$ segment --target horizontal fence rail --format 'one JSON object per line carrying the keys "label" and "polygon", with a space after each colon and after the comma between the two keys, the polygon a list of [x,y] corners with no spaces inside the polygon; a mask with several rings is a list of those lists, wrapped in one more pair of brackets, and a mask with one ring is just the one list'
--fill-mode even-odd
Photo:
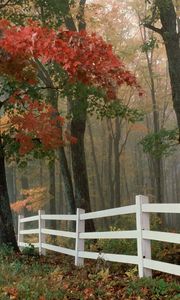
{"label": "horizontal fence rail", "polygon": [[114,216],[129,214],[135,213],[136,211],[136,205],[130,205],[128,206],[122,207],[110,209],[94,212],[89,213],[85,213],[80,216],[80,220],[85,220],[98,218]]}
{"label": "horizontal fence rail", "polygon": [[[77,209],[76,215],[53,215],[47,214],[43,211],[39,211],[38,215],[25,218],[24,216],[18,216],[18,244],[20,248],[26,247],[30,244],[24,242],[24,235],[34,235],[38,236],[38,243],[32,243],[34,247],[39,249],[39,255],[45,255],[47,250],[53,251],[69,255],[75,257],[75,265],[83,267],[85,258],[92,259],[101,259],[113,262],[117,262],[137,265],[138,269],[139,277],[147,277],[152,276],[152,270],[154,270],[180,276],[180,265],[158,261],[151,259],[151,240],[157,241],[180,244],[180,234],[150,230],[150,213],[180,213],[180,204],[175,203],[163,204],[150,204],[147,196],[138,195],[136,198],[136,204],[122,207],[87,213],[82,209]],[[85,251],[84,243],[88,239],[135,239],[137,242],[137,255],[128,255],[104,253]],[[119,231],[85,232],[85,220],[124,215],[127,214],[135,214],[136,218],[136,226],[135,230]],[[46,220],[75,221],[76,223],[76,232],[48,229],[46,225]],[[71,249],[47,243],[47,235],[70,238],[75,240],[75,249]],[[24,224],[30,222],[35,222],[39,224],[36,229],[25,229]]]}

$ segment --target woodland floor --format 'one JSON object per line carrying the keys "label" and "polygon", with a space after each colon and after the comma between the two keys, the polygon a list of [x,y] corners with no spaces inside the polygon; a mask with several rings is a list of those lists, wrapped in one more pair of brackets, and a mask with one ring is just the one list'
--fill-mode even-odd
{"label": "woodland floor", "polygon": [[137,270],[133,267],[127,268],[127,266],[119,264],[107,264],[102,261],[86,261],[84,268],[78,268],[74,266],[73,259],[63,255],[55,254],[46,257],[32,256],[21,254],[16,255],[9,251],[0,251],[0,300],[12,299],[19,300],[65,300],[69,299],[73,300],[78,299],[99,299],[114,300],[119,299],[144,300],[148,299],[157,300],[176,300],[180,299],[180,278],[160,273],[154,274],[154,279],[138,279],[136,275]]}

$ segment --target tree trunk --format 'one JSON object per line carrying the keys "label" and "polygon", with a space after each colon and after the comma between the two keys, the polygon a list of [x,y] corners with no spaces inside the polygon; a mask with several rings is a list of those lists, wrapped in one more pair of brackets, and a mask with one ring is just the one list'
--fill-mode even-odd
{"label": "tree trunk", "polygon": [[[145,24],[145,26],[160,34],[164,41],[168,60],[170,80],[171,83],[172,97],[174,109],[176,114],[179,131],[180,131],[180,74],[180,47],[178,29],[177,23],[177,19],[174,5],[172,0],[157,0],[156,4],[159,10],[162,27],[161,29],[155,27],[151,24]],[[180,143],[180,137],[179,140]]]}
{"label": "tree trunk", "polygon": [[[153,57],[154,49],[152,48],[153,49],[148,49],[145,52],[150,80],[150,90],[152,103],[153,121],[153,131],[156,135],[160,130],[159,110],[158,106],[155,87],[153,69]],[[153,162],[154,174],[155,179],[156,183],[156,201],[162,203],[164,202],[164,187],[163,162],[162,157],[152,158],[154,157],[150,156]],[[144,31],[143,33],[141,32],[142,39],[145,44],[148,40],[148,32],[147,34],[146,29],[144,26]]]}
{"label": "tree trunk", "polygon": [[15,234],[13,223],[12,215],[10,207],[9,198],[8,194],[6,178],[5,165],[4,151],[3,150],[2,141],[0,138],[0,173],[1,171],[0,178],[0,244],[5,243],[3,244],[11,245],[15,251],[19,251],[19,250],[16,239]]}
{"label": "tree trunk", "polygon": [[[87,211],[91,211],[90,199],[86,165],[84,145],[84,136],[86,124],[86,110],[84,114],[85,118],[81,118],[77,119],[73,114],[71,125],[71,132],[72,136],[78,137],[78,141],[76,145],[71,145],[72,166],[73,170],[73,175],[75,190],[75,197],[76,207],[83,208]],[[76,17],[78,22],[78,31],[85,30],[86,24],[84,17],[84,11],[86,0],[79,0],[79,6],[78,13]],[[64,16],[64,21],[66,26],[68,30],[73,31],[77,31],[75,23],[71,14],[69,5],[67,3],[67,10]],[[86,231],[94,231],[95,229],[94,225],[93,220],[88,220],[86,223]],[[78,104],[81,105],[81,103]]]}
{"label": "tree trunk", "polygon": [[90,122],[88,122],[88,126],[90,139],[91,143],[92,151],[92,155],[94,163],[95,173],[96,173],[97,187],[98,192],[100,200],[100,205],[101,209],[105,209],[105,201],[102,188],[100,177],[98,166],[95,150],[94,142],[91,128]]}
{"label": "tree trunk", "polygon": [[108,134],[108,175],[109,191],[109,196],[111,207],[114,207],[114,194],[113,177],[114,177],[113,172],[113,168],[112,159],[113,153],[112,155],[113,149],[113,142],[112,133],[110,129],[110,124],[108,124],[112,121],[108,120],[107,122]]}
{"label": "tree trunk", "polygon": [[[77,143],[71,145],[72,163],[73,174],[75,191],[75,197],[76,207],[82,208],[89,212],[91,211],[91,206],[90,201],[89,190],[87,173],[86,162],[84,144],[84,137],[86,125],[86,117],[81,117],[81,119],[73,117],[72,121],[71,122],[71,134],[77,138]],[[93,221],[89,219],[86,223],[86,231],[95,231],[95,227]]]}
{"label": "tree trunk", "polygon": [[160,17],[162,25],[162,36],[165,43],[165,45],[169,66],[169,71],[171,83],[172,93],[173,105],[175,110],[178,123],[179,131],[180,129],[180,75],[180,54],[179,37],[176,26],[177,25],[176,21],[176,17],[175,8],[173,3],[172,0],[167,0],[165,5],[164,0],[160,0],[162,1],[158,1],[158,6],[160,13]]}
{"label": "tree trunk", "polygon": [[7,167],[6,168],[6,176],[8,188],[8,191],[10,203],[11,203],[15,202],[16,198],[15,189],[15,183],[14,168],[13,166],[9,166]]}
{"label": "tree trunk", "polygon": [[114,205],[115,207],[119,207],[121,202],[120,201],[120,156],[119,158],[120,154],[119,147],[121,146],[119,145],[121,136],[120,123],[119,118],[118,116],[115,120],[115,126],[114,143],[114,164],[115,168],[114,177],[114,192],[115,196],[114,201]]}
{"label": "tree trunk", "polygon": [[[75,214],[76,212],[76,206],[75,202],[73,189],[73,185],[70,172],[68,166],[68,164],[64,148],[60,147],[58,151],[59,158],[60,164],[60,168],[64,183],[65,191],[65,195],[68,202],[69,210],[71,214]],[[49,95],[51,98],[51,103],[58,111],[58,94],[56,90],[54,88],[53,83],[48,73],[42,64],[38,61],[37,62],[37,63],[39,74],[40,79],[44,82],[44,84],[49,86],[53,88],[49,90]],[[46,81],[42,75],[42,70],[45,75],[46,73]]]}
{"label": "tree trunk", "polygon": [[[49,186],[50,202],[50,207],[49,205],[50,214],[56,214],[56,194],[55,175],[55,161],[54,161],[49,164]],[[51,220],[50,225],[52,229],[56,229],[56,222],[53,220]]]}
{"label": "tree trunk", "polygon": [[72,181],[70,172],[68,166],[67,159],[65,153],[64,148],[61,147],[59,150],[59,151],[60,169],[62,174],[64,186],[65,188],[65,194],[68,201],[69,210],[71,214],[76,214],[76,204],[74,194]]}

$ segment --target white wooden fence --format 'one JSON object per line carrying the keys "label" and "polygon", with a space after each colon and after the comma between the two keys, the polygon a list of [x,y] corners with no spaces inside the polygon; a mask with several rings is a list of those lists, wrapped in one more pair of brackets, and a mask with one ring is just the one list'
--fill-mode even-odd
{"label": "white wooden fence", "polygon": [[[133,205],[94,212],[87,213],[82,209],[77,209],[77,215],[46,215],[43,211],[39,211],[38,215],[25,218],[21,215],[18,221],[18,244],[20,248],[28,246],[28,244],[24,242],[24,235],[38,234],[39,238],[39,242],[34,244],[35,247],[39,248],[40,255],[45,255],[45,249],[70,255],[75,257],[75,265],[79,266],[83,266],[84,262],[84,258],[94,259],[101,258],[108,261],[125,263],[138,265],[138,269],[139,277],[148,277],[152,276],[152,270],[155,270],[180,276],[180,265],[162,262],[151,259],[151,240],[180,244],[180,234],[155,231],[150,231],[150,213],[180,213],[180,204],[175,204],[171,203],[167,204],[152,204],[148,203],[148,197],[140,195],[136,196],[136,203]],[[137,239],[137,256],[133,255],[126,255],[102,253],[94,252],[84,251],[84,241],[87,239]],[[114,216],[125,215],[127,214],[136,214],[136,230],[124,231],[90,232],[85,232],[85,221],[91,219]],[[76,222],[76,232],[47,229],[45,225],[45,220],[68,220]],[[46,243],[46,235],[66,237],[75,239],[76,242],[74,250]],[[24,230],[24,223],[34,221],[38,221],[38,228]]]}

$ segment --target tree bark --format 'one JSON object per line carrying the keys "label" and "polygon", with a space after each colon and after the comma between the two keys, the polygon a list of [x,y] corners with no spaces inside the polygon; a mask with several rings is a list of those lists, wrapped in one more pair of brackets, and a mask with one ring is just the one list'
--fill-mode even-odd
{"label": "tree bark", "polygon": [[[151,29],[161,35],[164,41],[168,60],[170,80],[171,83],[172,97],[174,109],[176,114],[179,131],[180,133],[180,75],[180,50],[179,35],[177,25],[177,18],[174,5],[172,0],[157,0],[155,4],[156,4],[159,10],[162,27],[161,29],[155,27],[151,24],[145,24],[146,27]],[[179,136],[179,143],[180,141],[180,134]]]}
{"label": "tree bark", "polygon": [[[160,130],[160,125],[159,110],[157,100],[155,85],[153,71],[153,58],[154,50],[153,48],[151,49],[147,49],[145,52],[148,70],[150,82],[150,91],[152,104],[153,122],[153,131],[156,135]],[[164,202],[164,178],[163,161],[162,157],[153,158],[151,154],[150,157],[153,164],[154,174],[156,185],[156,190],[155,188],[156,196],[156,201],[162,203]],[[148,32],[145,31],[147,30],[144,26],[144,31],[142,32],[141,30],[141,36],[144,43],[148,42]]]}
{"label": "tree bark", "polygon": [[8,192],[7,185],[5,167],[5,160],[2,142],[1,137],[0,139],[0,173],[1,171],[0,178],[0,244],[4,243],[4,244],[12,246],[15,251],[19,251],[19,250],[16,239],[15,234],[13,223],[12,215],[10,207]]}
{"label": "tree bark", "polygon": [[114,164],[115,168],[114,177],[114,196],[115,194],[114,203],[114,207],[119,207],[120,205],[120,153],[119,149],[120,145],[121,131],[119,117],[116,117],[115,121],[115,125],[114,142]]}
{"label": "tree bark", "polygon": [[59,154],[60,168],[63,179],[65,190],[66,197],[68,200],[68,204],[70,213],[72,214],[76,214],[76,206],[74,194],[72,181],[70,172],[68,166],[67,159],[65,153],[64,148],[61,147],[59,150]]}
{"label": "tree bark", "polygon": [[108,135],[108,174],[109,190],[109,195],[110,193],[109,197],[111,205],[111,207],[114,207],[114,194],[113,177],[113,170],[112,159],[113,153],[112,155],[113,149],[113,140],[112,135],[110,129],[110,127],[107,122],[108,132],[109,132]]}
{"label": "tree bark", "polygon": [[[49,211],[50,209],[50,214],[56,214],[56,194],[55,173],[55,161],[54,161],[49,164],[49,188],[50,200]],[[56,229],[56,222],[53,220],[51,220],[50,225],[52,229]]]}
{"label": "tree bark", "polygon": [[[91,211],[90,197],[89,193],[89,189],[87,173],[86,162],[84,144],[84,137],[86,125],[86,117],[79,119],[73,118],[71,122],[71,134],[77,138],[77,143],[71,145],[72,162],[73,174],[75,191],[75,195],[76,207],[82,208],[89,212]],[[95,231],[95,226],[91,219],[86,222],[86,231]]]}
{"label": "tree bark", "polygon": [[[72,110],[71,132],[72,136],[75,136],[78,140],[77,144],[71,146],[72,166],[75,191],[75,197],[76,207],[82,208],[87,211],[91,211],[91,206],[89,193],[89,189],[87,173],[84,142],[84,137],[86,125],[86,109],[82,112],[81,116],[77,118],[76,114],[74,115]],[[84,17],[84,9],[86,0],[79,0],[79,8],[77,16],[78,24],[78,31],[85,30],[86,24]],[[77,31],[77,29],[72,17],[70,14],[70,8],[67,15],[64,18],[65,24],[68,30]],[[95,231],[95,228],[93,220],[88,220],[86,223],[86,231]],[[81,100],[78,104],[81,105]],[[79,101],[76,98],[77,103]],[[85,101],[85,99],[82,100]]]}
{"label": "tree bark", "polygon": [[98,192],[100,200],[100,205],[101,209],[105,209],[105,199],[103,193],[100,177],[98,166],[95,150],[94,142],[91,128],[90,122],[88,122],[88,126],[90,139],[91,143],[92,151],[92,155],[94,163],[95,173],[96,173],[97,187]]}
{"label": "tree bark", "polygon": [[[60,164],[60,168],[64,183],[65,191],[66,198],[68,202],[69,209],[72,214],[76,213],[76,207],[73,189],[73,185],[71,175],[69,169],[67,160],[64,148],[60,147],[58,151],[59,158]],[[52,87],[52,89],[49,89],[49,94],[51,97],[51,103],[58,111],[58,96],[57,92],[54,88],[53,83],[51,79],[49,74],[43,65],[38,61],[36,61],[39,73],[39,77],[45,85],[46,86]]]}

